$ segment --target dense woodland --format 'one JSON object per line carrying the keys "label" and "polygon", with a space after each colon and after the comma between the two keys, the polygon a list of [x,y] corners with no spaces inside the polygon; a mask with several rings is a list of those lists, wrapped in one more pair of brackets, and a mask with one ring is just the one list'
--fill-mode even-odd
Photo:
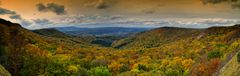
{"label": "dense woodland", "polygon": [[221,69],[238,51],[240,47],[240,25],[236,25],[227,27],[213,27],[205,29],[192,29],[168,27],[159,28],[143,32],[115,41],[111,46],[107,47],[90,43],[88,38],[82,38],[60,33],[52,35],[41,35],[35,32],[35,33],[23,28],[19,24],[15,24],[4,20],[0,20],[0,63],[3,67],[0,67],[0,71],[4,67],[12,76],[212,76],[219,75]]}

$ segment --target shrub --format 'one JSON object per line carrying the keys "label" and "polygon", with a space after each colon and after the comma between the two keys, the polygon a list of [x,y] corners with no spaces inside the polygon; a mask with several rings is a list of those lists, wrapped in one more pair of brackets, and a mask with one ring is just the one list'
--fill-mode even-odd
{"label": "shrub", "polygon": [[220,58],[223,54],[219,51],[212,51],[208,53],[208,58],[211,59],[216,58]]}

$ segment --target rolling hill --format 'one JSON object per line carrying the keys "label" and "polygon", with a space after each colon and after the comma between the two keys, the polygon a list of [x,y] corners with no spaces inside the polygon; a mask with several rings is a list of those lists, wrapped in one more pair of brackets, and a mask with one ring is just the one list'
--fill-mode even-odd
{"label": "rolling hill", "polygon": [[194,37],[198,36],[196,34],[201,30],[199,29],[188,29],[184,28],[170,27],[161,27],[163,28],[152,29],[154,30],[147,31],[140,33],[139,33],[134,36],[130,36],[132,37],[127,38],[114,42],[115,43],[111,46],[118,48],[125,47],[129,48],[127,47],[144,47],[148,48],[153,47],[157,47],[163,44],[167,44],[168,43],[177,41],[181,39],[192,38],[190,37]]}
{"label": "rolling hill", "polygon": [[124,37],[114,36],[102,36],[98,37],[92,36],[88,35],[90,36],[81,36],[69,34],[64,33],[54,28],[50,28],[48,29],[44,29],[32,30],[33,32],[43,36],[46,37],[60,38],[68,40],[71,40],[77,42],[83,42],[93,44],[99,45],[107,47],[111,46],[112,42],[120,39]]}
{"label": "rolling hill", "polygon": [[33,32],[39,34],[40,35],[52,37],[65,38],[71,37],[70,36],[53,28],[48,28],[50,29],[45,29],[33,30]]}

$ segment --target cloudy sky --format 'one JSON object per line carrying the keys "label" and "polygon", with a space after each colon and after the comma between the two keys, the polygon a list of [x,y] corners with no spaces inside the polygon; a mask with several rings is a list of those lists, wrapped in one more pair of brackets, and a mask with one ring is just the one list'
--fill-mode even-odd
{"label": "cloudy sky", "polygon": [[240,0],[0,0],[0,18],[6,19],[14,22],[19,23],[24,27],[30,29],[34,29],[54,27],[74,26],[79,27],[156,27],[169,26],[176,27],[199,28],[204,28],[212,26],[227,26],[240,23]]}

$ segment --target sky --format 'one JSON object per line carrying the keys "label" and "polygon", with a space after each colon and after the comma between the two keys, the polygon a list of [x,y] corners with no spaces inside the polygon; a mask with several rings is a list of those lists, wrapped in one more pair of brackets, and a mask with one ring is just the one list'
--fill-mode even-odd
{"label": "sky", "polygon": [[24,27],[30,29],[36,29],[58,27],[66,27],[70,26],[83,27],[93,28],[94,27],[160,27],[167,26],[174,27],[197,28],[205,28],[213,26],[228,26],[240,23],[240,0],[0,0],[0,18],[2,18],[20,24]]}

